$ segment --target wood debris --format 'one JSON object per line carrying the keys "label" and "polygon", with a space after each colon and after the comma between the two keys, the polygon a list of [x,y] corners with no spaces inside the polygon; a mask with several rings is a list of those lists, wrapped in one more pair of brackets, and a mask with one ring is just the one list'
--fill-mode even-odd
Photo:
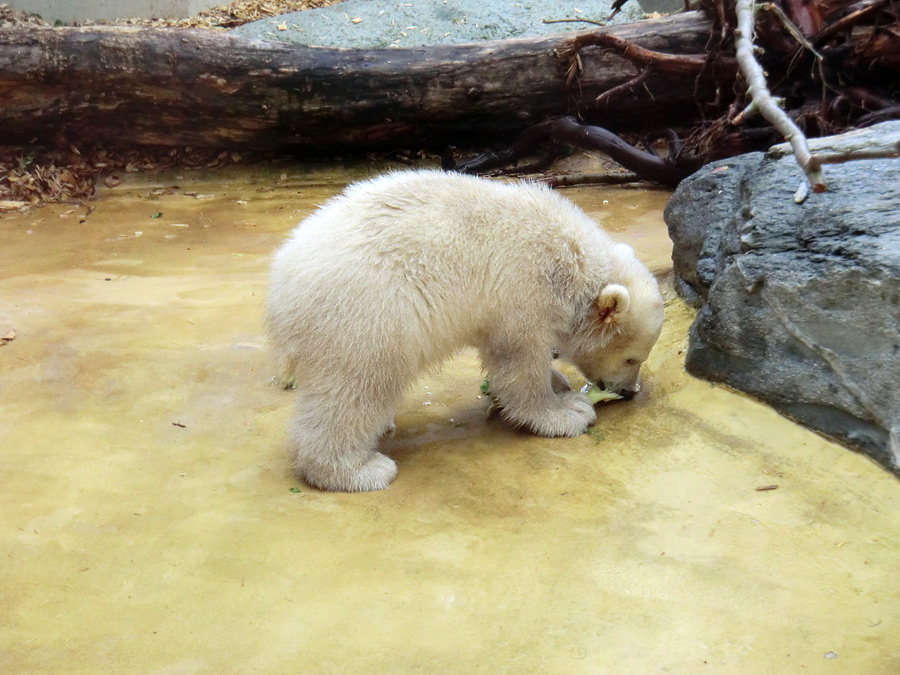
{"label": "wood debris", "polygon": [[[283,14],[328,6],[336,3],[341,0],[238,0],[234,2],[214,7],[195,16],[184,18],[125,18],[114,21],[82,21],[75,24],[80,26],[99,25],[112,25],[161,28],[182,28],[220,30],[227,30],[246,23]],[[5,3],[0,5],[0,29],[11,25],[26,24],[48,26],[47,22],[34,14],[10,8]]]}
{"label": "wood debris", "polygon": [[97,184],[102,182],[108,188],[116,187],[121,183],[120,173],[151,173],[178,167],[187,169],[216,168],[237,163],[257,161],[263,157],[246,153],[242,154],[212,149],[187,147],[174,149],[169,147],[155,148],[151,147],[129,150],[108,150],[104,148],[78,149],[74,148],[52,149],[29,149],[0,147],[0,212],[39,204],[89,200],[95,195]]}
{"label": "wood debris", "polygon": [[[116,173],[151,172],[178,167],[187,168],[213,168],[245,161],[256,161],[259,157],[243,157],[240,153],[197,148],[143,148],[131,151],[77,148],[40,150],[0,146],[0,212],[47,203],[92,199],[99,181],[111,189],[122,181]],[[218,6],[192,17],[181,19],[135,18],[120,19],[114,22],[82,22],[76,25],[112,25],[166,28],[225,30],[256,20],[287,13],[331,5],[340,0],[238,0],[230,4]],[[18,26],[49,26],[40,16],[11,8],[4,3],[0,5],[0,29]]]}

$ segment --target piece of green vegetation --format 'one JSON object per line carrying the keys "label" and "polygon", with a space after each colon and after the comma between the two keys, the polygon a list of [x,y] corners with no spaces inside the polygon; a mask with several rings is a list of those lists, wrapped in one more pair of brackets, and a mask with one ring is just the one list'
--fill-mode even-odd
{"label": "piece of green vegetation", "polygon": [[623,399],[624,397],[610,390],[598,388],[596,385],[588,384],[581,389],[581,392],[587,395],[593,405],[596,405],[601,402],[605,402]]}
{"label": "piece of green vegetation", "polygon": [[605,434],[599,429],[596,426],[589,429],[588,434],[595,442],[599,444],[605,440]]}

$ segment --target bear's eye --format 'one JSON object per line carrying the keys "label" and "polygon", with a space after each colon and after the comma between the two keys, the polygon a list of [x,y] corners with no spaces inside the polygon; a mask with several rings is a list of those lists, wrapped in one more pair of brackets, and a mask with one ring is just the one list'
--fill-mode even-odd
{"label": "bear's eye", "polygon": [[629,365],[635,365],[639,363],[640,362],[636,359],[631,358],[626,360],[626,364]]}

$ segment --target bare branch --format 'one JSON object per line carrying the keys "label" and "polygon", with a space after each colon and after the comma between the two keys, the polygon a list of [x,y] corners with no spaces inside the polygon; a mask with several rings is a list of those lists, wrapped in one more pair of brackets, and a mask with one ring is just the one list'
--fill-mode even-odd
{"label": "bare branch", "polygon": [[[853,161],[900,158],[900,131],[891,133],[885,132],[878,142],[865,141],[858,137],[866,138],[861,129],[842,134],[838,136],[813,139],[807,144],[820,164],[839,164]],[[791,150],[788,144],[780,144],[770,147],[766,155],[771,158],[778,158],[790,154]]]}
{"label": "bare branch", "polygon": [[827,189],[819,160],[809,152],[805,135],[777,104],[772,97],[767,85],[764,72],[754,55],[753,35],[755,15],[755,4],[753,0],[736,0],[736,11],[739,27],[735,30],[736,56],[741,70],[748,84],[748,91],[755,107],[769,123],[773,125],[790,144],[798,164],[804,172],[814,192],[823,192]]}

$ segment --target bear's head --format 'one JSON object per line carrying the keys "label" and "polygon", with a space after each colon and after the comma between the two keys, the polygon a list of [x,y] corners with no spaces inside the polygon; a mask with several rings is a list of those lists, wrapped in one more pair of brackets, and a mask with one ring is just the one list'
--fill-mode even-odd
{"label": "bear's head", "polygon": [[579,318],[564,350],[564,355],[576,365],[586,378],[598,386],[615,392],[626,398],[632,398],[640,388],[639,379],[640,369],[660,335],[664,314],[663,299],[655,279],[643,266],[636,274],[628,275],[626,284],[612,283],[605,285]]}

